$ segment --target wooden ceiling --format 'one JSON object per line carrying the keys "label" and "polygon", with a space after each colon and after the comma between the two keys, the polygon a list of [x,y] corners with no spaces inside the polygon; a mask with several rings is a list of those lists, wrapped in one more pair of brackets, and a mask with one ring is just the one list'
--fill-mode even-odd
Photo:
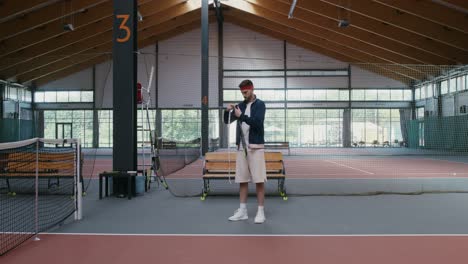
{"label": "wooden ceiling", "polygon": [[[298,0],[291,20],[288,15],[293,0],[221,0],[222,13],[225,21],[283,40],[341,61],[361,64],[365,68],[383,75],[409,83],[426,78],[429,72],[433,73],[444,69],[443,65],[459,65],[468,64],[468,3],[464,0]],[[0,79],[13,80],[25,84],[42,85],[111,59],[113,0],[0,0]],[[138,44],[141,48],[201,26],[201,0],[138,0],[139,11],[144,18],[138,25]],[[63,24],[73,23],[75,31],[64,31]],[[338,21],[348,19],[350,26],[343,28],[338,26]],[[215,13],[212,9],[209,19],[215,23]]]}

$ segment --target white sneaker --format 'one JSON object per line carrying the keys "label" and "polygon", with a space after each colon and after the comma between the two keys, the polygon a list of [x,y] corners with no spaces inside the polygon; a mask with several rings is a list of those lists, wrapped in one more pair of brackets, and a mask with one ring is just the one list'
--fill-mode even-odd
{"label": "white sneaker", "polygon": [[247,210],[245,209],[239,209],[241,208],[237,209],[231,217],[229,217],[229,220],[232,221],[247,220],[248,218]]}
{"label": "white sneaker", "polygon": [[256,218],[255,216],[254,223],[259,224],[264,223],[266,219],[265,216],[264,211],[257,211]]}

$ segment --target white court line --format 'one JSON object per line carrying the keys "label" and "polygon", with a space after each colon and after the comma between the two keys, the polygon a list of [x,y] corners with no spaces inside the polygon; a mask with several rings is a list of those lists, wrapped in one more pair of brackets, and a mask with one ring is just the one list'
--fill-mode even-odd
{"label": "white court line", "polygon": [[420,158],[423,159],[430,160],[441,161],[455,163],[461,164],[468,165],[468,163],[466,162],[460,161],[456,161],[448,160],[440,159],[425,157]]}
{"label": "white court line", "polygon": [[409,172],[405,173],[400,173],[403,174],[425,174],[436,175],[440,174],[455,175],[468,175],[468,173],[456,172]]}
{"label": "white court line", "polygon": [[[297,178],[291,178],[287,177],[288,182],[289,181],[294,180],[371,180],[375,179],[379,180],[394,179],[402,180],[411,179],[454,179],[452,180],[459,179],[468,178],[468,176],[454,177],[395,177],[392,175],[387,175],[384,177],[371,177],[373,178],[365,177],[358,177],[362,175],[357,175],[351,174],[353,175],[345,174],[320,174],[318,175],[324,176],[328,175],[329,176],[340,176],[347,175],[356,178],[351,178],[349,177],[345,178],[341,177],[337,178],[336,177],[330,178],[317,177]],[[201,178],[166,178],[166,180],[201,180]],[[286,175],[302,176],[307,175],[311,175],[309,174],[288,174]],[[387,176],[392,176],[390,177]]]}
{"label": "white court line", "polygon": [[254,234],[139,234],[127,233],[129,234],[121,233],[49,233],[39,233],[46,235],[65,235],[88,236],[152,236],[156,237],[169,236],[180,237],[184,236],[199,237],[430,237],[434,236],[439,237],[468,237],[468,234],[402,234],[319,234]]}
{"label": "white court line", "polygon": [[327,160],[323,160],[326,162],[332,163],[336,165],[352,169],[360,171],[370,175],[374,175],[374,173],[363,170],[349,166],[342,164]]}

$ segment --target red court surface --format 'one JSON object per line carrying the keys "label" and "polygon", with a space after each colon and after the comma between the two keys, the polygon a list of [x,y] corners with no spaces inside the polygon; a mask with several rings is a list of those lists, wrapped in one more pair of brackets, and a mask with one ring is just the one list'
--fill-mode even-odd
{"label": "red court surface", "polygon": [[[359,178],[369,179],[382,178],[449,178],[468,177],[468,163],[427,158],[405,157],[364,157],[352,158],[348,157],[338,158],[324,158],[316,159],[298,158],[296,157],[292,159],[285,158],[285,165],[287,178],[309,179]],[[83,172],[86,178],[90,177],[93,170],[93,177],[97,178],[100,172],[112,170],[112,159],[100,159],[94,160],[90,159],[85,160],[83,168]],[[201,179],[203,160],[199,160],[168,176],[171,179],[175,178],[180,179],[186,178],[195,179]]]}
{"label": "red court surface", "polygon": [[[419,158],[364,158],[352,159],[348,158],[340,159],[333,158],[321,159],[310,159],[297,158],[293,159],[285,159],[286,177],[290,179],[374,179],[397,178],[445,178],[468,177],[468,164],[459,162]],[[202,175],[202,161],[198,161],[168,176],[169,179],[178,178],[192,178],[201,179]]]}
{"label": "red court surface", "polygon": [[1,264],[28,264],[32,263],[67,264],[109,263],[114,264],[145,263],[189,264],[202,263],[230,264],[249,263],[261,264],[266,263],[300,263],[335,264],[339,263],[356,264],[377,264],[414,263],[435,264],[448,263],[453,264],[460,263],[466,263],[468,258],[468,236],[401,236],[397,235],[391,236],[226,236],[222,235],[210,236],[158,235],[59,235],[46,234],[40,236],[41,242],[29,241],[0,258]]}

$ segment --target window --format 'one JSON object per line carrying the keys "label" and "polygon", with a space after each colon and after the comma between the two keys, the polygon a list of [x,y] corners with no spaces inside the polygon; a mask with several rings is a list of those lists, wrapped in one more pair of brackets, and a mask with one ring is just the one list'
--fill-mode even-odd
{"label": "window", "polygon": [[358,144],[362,142],[366,145],[371,145],[375,141],[379,142],[380,145],[387,140],[390,144],[396,140],[402,141],[402,138],[400,122],[400,114],[398,109],[353,109],[351,113],[352,115],[352,142]]}
{"label": "window", "polygon": [[393,101],[402,101],[403,99],[403,90],[398,90],[394,89],[396,90],[390,90],[390,98],[391,96],[390,100]]}
{"label": "window", "polygon": [[38,91],[34,93],[35,103],[58,103],[79,102],[93,102],[94,91]]}
{"label": "window", "polygon": [[426,92],[427,98],[432,98],[434,96],[434,92],[433,90],[434,86],[433,84],[429,84],[428,86],[427,84],[427,94]]}
{"label": "window", "polygon": [[286,121],[287,136],[286,140],[290,142],[291,146],[303,147],[324,146],[342,146],[342,133],[343,113],[343,109],[288,109],[286,112],[287,116]]}
{"label": "window", "polygon": [[365,90],[361,89],[355,90],[353,88],[351,95],[353,101],[361,101],[365,100]]}
{"label": "window", "polygon": [[424,112],[425,108],[423,107],[418,107],[416,110],[416,118],[419,119],[424,118]]}
{"label": "window", "polygon": [[162,137],[167,139],[179,141],[189,141],[201,137],[201,111],[193,109],[185,109],[183,110],[162,110]]}
{"label": "window", "polygon": [[98,112],[99,134],[99,148],[109,148],[113,146],[113,111],[111,110],[99,110]]}
{"label": "window", "polygon": [[457,78],[457,83],[458,91],[461,91],[466,89],[465,82],[466,75],[462,76],[461,76]]}
{"label": "window", "polygon": [[456,83],[457,78],[451,78],[449,84],[449,93],[456,92],[457,90],[456,84],[457,82]]}
{"label": "window", "polygon": [[421,98],[421,88],[416,88],[415,91],[415,100],[420,100]]}
{"label": "window", "polygon": [[83,147],[92,147],[93,139],[93,110],[53,110],[49,111],[44,111],[44,138],[56,138],[56,124],[71,123],[71,137],[81,139],[81,143]]}
{"label": "window", "polygon": [[449,90],[448,89],[448,82],[449,81],[445,80],[441,82],[441,95],[447,94]]}

